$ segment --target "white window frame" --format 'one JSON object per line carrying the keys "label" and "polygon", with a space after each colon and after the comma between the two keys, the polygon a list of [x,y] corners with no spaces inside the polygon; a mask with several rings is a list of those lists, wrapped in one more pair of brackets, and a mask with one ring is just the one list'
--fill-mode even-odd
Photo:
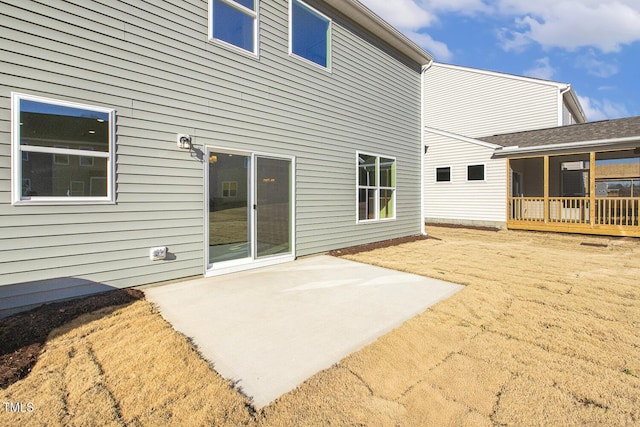
{"label": "white window frame", "polygon": [[[466,168],[466,178],[467,182],[486,182],[487,178],[487,168],[486,163],[474,163],[470,164],[467,164],[465,170]],[[469,167],[473,167],[474,166],[483,166],[483,179],[481,180],[473,180],[469,179]]]}
{"label": "white window frame", "polygon": [[[12,146],[12,202],[13,206],[28,205],[78,205],[101,204],[115,204],[115,110],[113,109],[54,99],[19,93],[11,92],[12,116],[11,136]],[[108,140],[109,148],[108,152],[82,150],[52,147],[20,145],[20,100],[27,100],[37,102],[105,113],[109,115],[109,135]],[[107,195],[100,197],[93,196],[81,197],[41,196],[22,196],[22,164],[23,154],[28,152],[45,153],[64,156],[82,156],[96,158],[105,158],[107,162],[106,174],[107,186]]]}
{"label": "white window frame", "polygon": [[[222,198],[237,198],[238,186],[238,182],[236,181],[222,181]],[[226,190],[228,194],[229,195],[225,196],[225,187],[227,187]],[[232,192],[233,190],[234,194],[232,196]]]}
{"label": "white window frame", "polygon": [[[397,159],[393,156],[381,155],[368,152],[357,151],[355,165],[356,163],[356,221],[358,224],[365,223],[375,223],[387,221],[395,221],[397,214]],[[374,186],[360,185],[359,179],[360,175],[360,166],[358,158],[363,155],[377,158],[376,159],[375,165],[376,171],[376,185]],[[361,189],[374,190],[376,195],[375,200],[375,218],[369,219],[360,219],[359,201],[359,195]],[[394,175],[394,180],[396,184],[394,187],[381,186],[380,175],[380,160],[381,158],[393,160],[395,166]],[[386,218],[380,218],[380,204],[381,190],[392,190],[392,194],[393,216]]]}
{"label": "white window frame", "polygon": [[[437,184],[450,184],[453,180],[453,168],[454,167],[445,165],[443,166],[439,166],[435,167],[434,172],[434,182]],[[447,181],[439,181],[438,178],[438,169],[446,169],[448,168],[449,170],[449,180]]]}
{"label": "white window frame", "polygon": [[69,186],[69,190],[71,194],[69,195],[73,195],[75,192],[79,191],[84,194],[85,188],[84,181],[75,181],[71,180]]}
{"label": "white window frame", "polygon": [[255,0],[255,10],[250,9],[240,4],[233,0],[218,0],[253,18],[253,50],[251,51],[245,49],[223,40],[215,37],[213,33],[213,4],[214,0],[208,0],[208,36],[209,40],[224,47],[243,54],[258,58],[259,56],[259,16],[260,0]]}
{"label": "white window frame", "polygon": [[[93,167],[94,165],[94,157],[79,157],[79,166],[82,167]],[[93,147],[80,147],[81,150],[93,151]]]}
{"label": "white window frame", "polygon": [[[65,165],[70,165],[70,162],[68,154],[54,154],[53,159],[53,164],[58,165],[67,166]],[[68,146],[58,145],[54,145],[54,148],[66,150],[64,149],[68,149]]]}
{"label": "white window frame", "polygon": [[[298,59],[308,64],[331,73],[332,69],[332,57],[333,49],[332,45],[333,31],[333,20],[329,17],[301,0],[289,0],[289,55]],[[299,3],[303,7],[322,18],[327,20],[329,24],[328,37],[327,41],[328,45],[327,66],[322,65],[301,56],[293,52],[293,2]]]}

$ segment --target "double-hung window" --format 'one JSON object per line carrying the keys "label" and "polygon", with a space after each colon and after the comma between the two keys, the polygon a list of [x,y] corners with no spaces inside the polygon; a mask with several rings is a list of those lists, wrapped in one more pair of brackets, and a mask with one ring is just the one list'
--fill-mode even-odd
{"label": "double-hung window", "polygon": [[396,160],[392,158],[384,157],[361,153],[358,153],[357,157],[358,181],[358,221],[361,222],[395,218],[396,178]]}
{"label": "double-hung window", "polygon": [[45,203],[101,203],[114,201],[114,174],[113,170],[115,110],[13,93],[12,98],[12,200],[14,204]]}
{"label": "double-hung window", "polygon": [[316,10],[300,0],[290,0],[290,53],[312,63],[316,64],[330,70],[331,58],[331,19]]}
{"label": "double-hung window", "polygon": [[215,40],[221,41],[224,43],[256,55],[258,51],[258,0],[209,0],[210,9],[209,14],[210,19],[209,26],[209,38]]}

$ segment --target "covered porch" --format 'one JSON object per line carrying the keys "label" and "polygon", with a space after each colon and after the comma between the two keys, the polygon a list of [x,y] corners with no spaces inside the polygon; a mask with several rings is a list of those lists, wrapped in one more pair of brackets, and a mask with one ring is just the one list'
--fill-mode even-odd
{"label": "covered porch", "polygon": [[616,150],[573,152],[565,151],[561,154],[542,153],[528,156],[507,158],[507,228],[514,229],[640,237],[639,213],[640,209],[640,148],[628,148]]}

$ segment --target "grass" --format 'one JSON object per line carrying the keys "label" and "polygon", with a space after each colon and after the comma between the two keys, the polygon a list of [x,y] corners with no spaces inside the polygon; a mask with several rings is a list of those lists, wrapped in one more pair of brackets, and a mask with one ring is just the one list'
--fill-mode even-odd
{"label": "grass", "polygon": [[118,309],[87,314],[52,332],[31,375],[0,392],[1,401],[32,402],[35,411],[20,414],[0,412],[0,425],[245,425],[256,426],[351,425],[389,426],[404,425],[474,426],[521,425],[636,425],[640,423],[640,283],[640,240],[504,231],[498,233],[463,229],[429,228],[430,234],[438,239],[424,240],[347,256],[347,258],[463,284],[467,288],[407,322],[369,346],[321,372],[259,412],[252,411],[247,400],[200,358],[187,339],[176,333],[145,300]]}

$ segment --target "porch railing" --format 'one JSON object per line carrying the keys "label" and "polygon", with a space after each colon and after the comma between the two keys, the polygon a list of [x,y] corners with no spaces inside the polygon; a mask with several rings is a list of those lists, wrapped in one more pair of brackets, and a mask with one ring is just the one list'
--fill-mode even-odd
{"label": "porch railing", "polygon": [[[594,225],[639,227],[640,198],[620,197],[618,198],[595,198],[595,208]],[[545,222],[558,224],[576,224],[591,225],[590,210],[591,199],[587,197],[548,197],[548,216]],[[544,223],[545,219],[545,197],[510,197],[509,202],[509,221]]]}
{"label": "porch railing", "polygon": [[582,197],[560,197],[558,198],[549,198],[549,221],[557,223],[584,224],[590,224],[589,217],[590,199]]}
{"label": "porch railing", "polygon": [[596,224],[601,225],[630,226],[639,226],[638,218],[640,198],[630,198],[622,197],[620,198],[596,198]]}
{"label": "porch railing", "polygon": [[510,220],[517,221],[540,222],[544,222],[544,198],[519,197],[509,198],[510,209],[509,207]]}

